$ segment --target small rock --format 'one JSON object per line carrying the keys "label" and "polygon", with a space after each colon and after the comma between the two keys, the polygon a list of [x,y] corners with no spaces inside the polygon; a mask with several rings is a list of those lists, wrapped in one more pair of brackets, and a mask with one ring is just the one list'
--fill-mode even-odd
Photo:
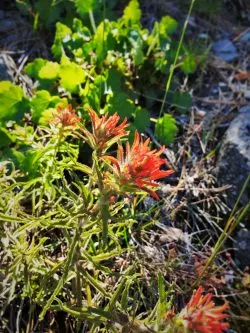
{"label": "small rock", "polygon": [[6,81],[4,80],[12,81],[12,76],[10,71],[7,65],[4,57],[0,55],[0,81]]}
{"label": "small rock", "polygon": [[[224,137],[218,158],[216,172],[218,180],[222,185],[228,184],[233,186],[227,191],[228,199],[228,203],[230,207],[233,207],[247,178],[250,173],[250,106],[248,106],[232,121]],[[245,191],[241,201],[243,205],[248,203],[250,200],[250,195],[249,191]]]}
{"label": "small rock", "polygon": [[243,42],[245,42],[250,43],[250,31],[249,31],[245,33],[241,36],[240,40]]}
{"label": "small rock", "polygon": [[250,249],[250,231],[245,228],[239,231],[236,238],[236,245],[237,249],[236,254],[236,260],[240,268],[244,269],[246,266],[250,267],[250,255],[249,257]]}
{"label": "small rock", "polygon": [[223,39],[219,41],[215,43],[214,43],[213,47],[214,55],[218,57],[225,61],[231,61],[235,60],[238,56],[238,53],[236,48],[234,44],[228,39]]}
{"label": "small rock", "polygon": [[244,97],[247,99],[250,99],[250,90],[246,90],[244,93]]}

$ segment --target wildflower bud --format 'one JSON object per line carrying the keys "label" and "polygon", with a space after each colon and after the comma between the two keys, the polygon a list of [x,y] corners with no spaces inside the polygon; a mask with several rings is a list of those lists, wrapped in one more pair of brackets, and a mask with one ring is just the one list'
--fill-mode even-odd
{"label": "wildflower bud", "polygon": [[58,126],[60,126],[64,128],[67,127],[72,129],[76,129],[80,121],[80,119],[75,113],[72,108],[72,106],[71,104],[64,108],[60,107],[59,105],[57,108],[57,110],[54,114],[53,112],[53,118],[52,123],[53,123]]}
{"label": "wildflower bud", "polygon": [[179,316],[183,321],[183,325],[192,332],[197,333],[221,333],[229,328],[229,323],[222,321],[229,316],[224,312],[228,310],[228,304],[226,303],[220,306],[216,306],[212,300],[213,295],[210,293],[205,294],[204,297],[202,294],[204,289],[201,285],[195,293],[194,293],[186,307],[182,310]]}
{"label": "wildflower bud", "polygon": [[115,113],[114,115],[110,116],[105,115],[101,117],[98,116],[95,111],[89,108],[89,114],[91,119],[92,125],[92,133],[83,128],[83,131],[89,142],[89,143],[93,149],[100,150],[106,149],[122,137],[127,135],[129,133],[125,130],[128,125],[126,118],[119,126],[118,123],[120,119],[119,114]]}
{"label": "wildflower bud", "polygon": [[129,143],[126,144],[126,152],[120,144],[118,147],[117,159],[111,156],[104,156],[103,159],[111,161],[115,186],[119,186],[122,192],[132,192],[138,190],[143,190],[150,193],[155,199],[159,199],[158,195],[150,187],[159,187],[159,184],[154,181],[168,176],[173,173],[173,170],[160,170],[161,166],[166,163],[165,159],[159,158],[165,147],[163,147],[158,151],[149,149],[150,139],[147,139],[145,142],[141,141],[139,133],[136,131],[134,142],[131,147]]}

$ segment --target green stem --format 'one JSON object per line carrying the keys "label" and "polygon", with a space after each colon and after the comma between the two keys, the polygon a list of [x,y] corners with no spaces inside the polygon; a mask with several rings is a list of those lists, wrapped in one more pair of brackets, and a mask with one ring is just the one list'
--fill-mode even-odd
{"label": "green stem", "polygon": [[153,30],[151,34],[151,36],[153,36],[151,43],[149,46],[148,50],[146,54],[146,57],[150,57],[149,56],[151,52],[155,46],[157,42],[158,36],[158,24],[159,23],[155,24]]}
{"label": "green stem", "polygon": [[107,247],[108,243],[108,224],[110,216],[109,211],[108,198],[106,194],[104,193],[102,198],[101,209],[102,227],[102,239],[104,251]]}
{"label": "green stem", "polygon": [[30,304],[29,314],[28,321],[26,329],[26,333],[29,333],[33,331],[32,327],[33,329],[34,319],[33,321],[34,309],[35,307],[33,303],[32,304],[32,300]]}
{"label": "green stem", "polygon": [[108,223],[110,216],[109,212],[109,208],[108,193],[106,193],[104,185],[103,180],[102,174],[99,168],[98,161],[98,156],[96,152],[94,150],[93,155],[93,159],[98,181],[98,185],[101,196],[99,200],[100,208],[100,213],[102,221],[102,236],[103,250],[105,251],[107,247],[108,243]]}
{"label": "green stem", "polygon": [[240,214],[237,218],[231,217],[229,218],[225,227],[214,247],[212,255],[209,257],[204,268],[203,269],[199,277],[195,282],[194,287],[198,286],[200,283],[205,274],[205,273],[210,265],[211,265],[221,249],[226,240],[232,233],[246,215],[249,212],[250,208],[250,203],[244,207],[244,208]]}
{"label": "green stem", "polygon": [[187,17],[184,23],[181,35],[178,46],[175,56],[173,64],[170,67],[170,71],[168,79],[166,85],[164,96],[160,111],[159,118],[162,115],[164,107],[166,100],[167,94],[169,90],[172,79],[176,66],[176,65],[179,55],[183,42],[183,41],[188,23],[190,17],[192,12],[195,1],[196,0],[192,0],[190,5]]}
{"label": "green stem", "polygon": [[42,208],[42,201],[45,191],[45,185],[50,179],[49,177],[54,174],[55,163],[56,157],[58,153],[62,139],[63,135],[64,129],[62,126],[59,130],[58,137],[55,146],[51,164],[47,169],[45,172],[45,174],[43,180],[43,185],[39,196],[39,200],[37,206],[39,207],[37,213],[38,217],[39,216]]}
{"label": "green stem", "polygon": [[42,320],[47,312],[51,306],[53,302],[62,289],[67,279],[69,272],[70,268],[72,265],[75,253],[79,239],[80,235],[79,234],[79,230],[77,230],[74,237],[70,247],[70,249],[66,260],[64,269],[63,274],[61,278],[58,282],[56,287],[54,291],[47,302],[42,311],[40,314],[39,319]]}
{"label": "green stem", "polygon": [[75,266],[76,272],[76,295],[77,305],[78,307],[82,307],[82,282],[81,275],[79,269],[79,262],[81,258],[80,252],[81,248],[80,242],[82,231],[82,219],[78,219],[78,227],[77,234],[78,240],[77,238],[76,255],[76,262]]}
{"label": "green stem", "polygon": [[94,17],[93,12],[91,9],[89,12],[89,17],[92,28],[94,33],[96,33],[96,26]]}

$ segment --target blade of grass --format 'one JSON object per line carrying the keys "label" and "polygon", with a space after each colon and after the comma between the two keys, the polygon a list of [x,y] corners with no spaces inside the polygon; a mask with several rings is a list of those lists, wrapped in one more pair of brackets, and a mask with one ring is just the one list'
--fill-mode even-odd
{"label": "blade of grass", "polygon": [[176,66],[179,55],[183,42],[183,41],[187,27],[193,8],[195,1],[196,0],[192,0],[190,4],[188,13],[185,21],[183,27],[177,50],[175,56],[173,64],[170,66],[170,70],[169,75],[167,80],[166,85],[165,91],[161,107],[159,117],[162,115],[164,107],[166,100],[167,95],[169,90],[172,79]]}
{"label": "blade of grass", "polygon": [[225,242],[230,236],[235,229],[250,210],[250,203],[247,204],[239,213],[238,217],[236,217],[236,210],[241,198],[247,187],[250,180],[250,175],[249,175],[244,184],[237,200],[226,224],[224,229],[216,243],[214,247],[213,251],[211,255],[208,259],[205,266],[202,271],[200,275],[193,285],[193,287],[197,287],[200,283],[204,275],[207,270],[212,264]]}

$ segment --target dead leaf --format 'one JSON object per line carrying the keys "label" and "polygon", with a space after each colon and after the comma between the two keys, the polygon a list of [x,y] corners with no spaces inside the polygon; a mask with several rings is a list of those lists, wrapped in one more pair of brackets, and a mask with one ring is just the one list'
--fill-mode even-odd
{"label": "dead leaf", "polygon": [[236,75],[235,73],[235,78],[236,80],[241,81],[250,79],[250,71],[239,71]]}
{"label": "dead leaf", "polygon": [[182,231],[181,229],[172,227],[169,227],[164,229],[165,233],[163,234],[159,237],[159,241],[164,244],[174,242],[182,241],[186,243],[189,243],[189,234]]}

